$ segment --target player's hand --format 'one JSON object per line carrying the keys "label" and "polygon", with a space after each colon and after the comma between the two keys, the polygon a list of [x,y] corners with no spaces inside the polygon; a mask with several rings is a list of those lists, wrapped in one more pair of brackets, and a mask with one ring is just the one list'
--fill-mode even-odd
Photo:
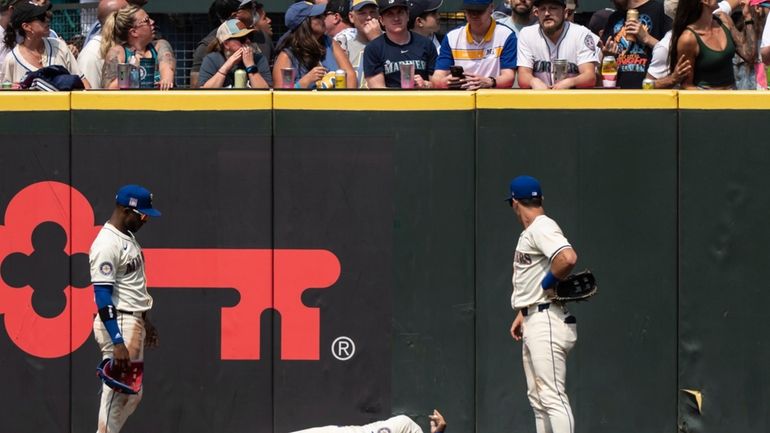
{"label": "player's hand", "polygon": [[112,364],[118,374],[129,370],[130,366],[130,358],[128,350],[124,343],[120,343],[115,345],[114,344],[113,355],[113,359]]}
{"label": "player's hand", "polygon": [[433,414],[428,416],[430,420],[430,429],[431,433],[438,433],[443,432],[447,424],[443,416],[434,408]]}
{"label": "player's hand", "polygon": [[145,332],[144,347],[148,349],[152,349],[158,347],[160,343],[159,336],[157,329],[146,317],[145,319]]}
{"label": "player's hand", "polygon": [[511,327],[510,332],[512,336],[515,341],[521,341],[523,334],[524,325],[523,324],[524,318],[523,320],[523,315],[520,310],[513,322]]}

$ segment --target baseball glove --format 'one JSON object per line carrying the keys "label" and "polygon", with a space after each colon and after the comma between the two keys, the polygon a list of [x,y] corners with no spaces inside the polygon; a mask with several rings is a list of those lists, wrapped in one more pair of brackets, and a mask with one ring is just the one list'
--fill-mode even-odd
{"label": "baseball glove", "polygon": [[579,273],[570,275],[566,278],[558,283],[556,287],[556,295],[555,300],[563,302],[578,301],[583,301],[596,294],[598,289],[594,275],[589,270],[585,270]]}
{"label": "baseball glove", "polygon": [[117,392],[127,394],[136,394],[142,389],[143,366],[143,362],[132,362],[129,370],[118,375],[112,370],[112,359],[108,358],[101,361],[97,368],[97,374],[105,384]]}

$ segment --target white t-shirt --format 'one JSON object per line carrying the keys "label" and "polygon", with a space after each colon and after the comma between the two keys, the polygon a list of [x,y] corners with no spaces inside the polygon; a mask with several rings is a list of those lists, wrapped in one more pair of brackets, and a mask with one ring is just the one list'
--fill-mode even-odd
{"label": "white t-shirt", "polygon": [[94,89],[101,88],[102,71],[104,63],[104,59],[101,54],[101,46],[102,36],[99,34],[94,36],[83,48],[80,52],[77,61],[79,68]]}
{"label": "white t-shirt", "polygon": [[550,265],[553,258],[560,251],[571,246],[556,222],[544,215],[540,215],[521,233],[516,248],[513,264],[513,274],[512,278],[513,288],[511,304],[514,309],[518,309],[536,304],[548,302],[541,285],[542,280],[550,269]]}
{"label": "white t-shirt", "polygon": [[556,59],[565,59],[568,63],[568,77],[574,77],[579,75],[579,66],[586,63],[598,63],[596,37],[587,27],[565,21],[561,35],[558,41],[554,44],[548,37],[544,35],[539,25],[534,25],[523,28],[519,34],[518,45],[518,66],[532,69],[534,76],[548,85],[553,85],[551,73],[551,62]]}
{"label": "white t-shirt", "polygon": [[[44,43],[45,51],[41,62],[45,66],[60,65],[65,67],[71,74],[79,76],[83,78],[75,58],[64,41],[53,38],[45,38]],[[36,71],[38,68],[28,63],[21,54],[18,44],[7,56],[3,68],[3,79],[16,83],[22,81],[28,73]]]}
{"label": "white t-shirt", "polygon": [[113,286],[112,300],[117,310],[132,311],[146,311],[152,308],[153,300],[147,291],[144,258],[140,247],[133,234],[125,235],[108,222],[102,228],[91,246],[89,254],[91,280],[93,284],[108,284]]}
{"label": "white t-shirt", "polygon": [[6,46],[4,42],[4,38],[5,32],[4,28],[0,25],[0,83],[5,81],[4,76],[4,70],[3,66],[5,62],[5,59],[10,52],[10,51]]}

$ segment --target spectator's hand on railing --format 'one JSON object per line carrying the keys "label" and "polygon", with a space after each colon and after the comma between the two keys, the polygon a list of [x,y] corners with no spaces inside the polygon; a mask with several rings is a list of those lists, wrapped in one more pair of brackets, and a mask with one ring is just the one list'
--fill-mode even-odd
{"label": "spectator's hand on railing", "polygon": [[492,80],[488,77],[480,76],[472,74],[465,74],[465,83],[461,87],[467,90],[477,90],[483,88],[492,88],[493,84]]}
{"label": "spectator's hand on railing", "polygon": [[416,74],[414,78],[415,83],[415,87],[420,88],[430,88],[432,87],[430,81],[426,80],[423,79],[421,75],[417,74]]}
{"label": "spectator's hand on railing", "polygon": [[173,80],[169,80],[161,78],[159,82],[159,89],[162,91],[166,91],[171,89],[174,85]]}

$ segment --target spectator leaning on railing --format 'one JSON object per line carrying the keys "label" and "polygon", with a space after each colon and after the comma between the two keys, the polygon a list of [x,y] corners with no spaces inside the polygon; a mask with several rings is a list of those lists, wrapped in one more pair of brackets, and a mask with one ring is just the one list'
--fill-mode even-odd
{"label": "spectator leaning on railing", "polygon": [[[28,73],[36,71],[44,67],[56,65],[62,66],[68,70],[71,74],[80,76],[86,89],[91,87],[88,81],[81,73],[75,58],[65,42],[59,39],[47,37],[50,33],[50,15],[46,6],[41,6],[29,1],[18,1],[13,7],[10,22],[4,36],[4,45],[10,52],[6,57],[2,74],[3,80],[18,83],[22,81]],[[22,41],[17,44],[17,37]]]}
{"label": "spectator leaning on railing", "polygon": [[[519,83],[521,88],[548,89],[588,88],[594,86],[596,81],[596,66],[598,62],[595,37],[586,27],[566,21],[566,10],[564,0],[535,0],[536,13],[540,25],[525,27],[519,34],[517,57],[518,61]],[[554,83],[554,64],[556,60],[566,61],[566,77]]]}
{"label": "spectator leaning on railing", "polygon": [[[517,39],[514,31],[503,25],[498,25],[492,18],[493,4],[491,0],[464,0],[463,7],[466,17],[467,25],[455,29],[449,32],[443,40],[432,81],[435,88],[455,88],[467,90],[476,90],[482,88],[511,88],[514,82],[517,59]],[[453,66],[460,66],[464,70],[452,76],[450,71]]]}
{"label": "spectator leaning on railing", "polygon": [[345,30],[338,33],[334,38],[339,44],[348,57],[351,64],[358,77],[357,87],[366,88],[366,83],[363,68],[363,55],[364,49],[369,42],[380,36],[382,32],[379,20],[378,6],[375,0],[351,0],[349,17],[355,28],[350,31]]}
{"label": "spectator leaning on railing", "polygon": [[235,81],[234,74],[235,70],[239,68],[246,70],[249,88],[268,89],[272,83],[272,77],[267,59],[260,53],[255,52],[252,47],[252,43],[249,37],[256,29],[246,27],[242,22],[236,19],[231,19],[220,25],[217,34],[217,38],[210,48],[210,52],[204,59],[200,70],[199,83],[201,88],[214,88],[233,87]]}
{"label": "spectator leaning on railing", "polygon": [[434,71],[437,54],[434,46],[431,40],[412,31],[408,30],[409,12],[407,0],[379,0],[380,20],[385,30],[385,34],[369,43],[364,52],[364,73],[369,88],[401,88],[401,68],[413,66],[414,70],[413,85],[418,88],[431,88],[430,77]]}
{"label": "spectator leaning on railing", "polygon": [[154,22],[144,10],[135,6],[127,6],[109,15],[105,23],[102,33],[102,54],[105,59],[102,77],[102,87],[107,88],[118,88],[117,71],[118,64],[128,63],[134,55],[139,59],[151,59],[154,66],[153,82],[162,90],[167,90],[173,87],[176,67],[176,60],[172,49],[169,43],[162,39],[154,40],[155,34]]}
{"label": "spectator leaning on railing", "polygon": [[101,0],[97,8],[97,14],[98,20],[101,24],[97,31],[85,45],[77,58],[79,67],[93,88],[101,88],[101,82],[102,72],[104,65],[104,58],[101,52],[101,43],[102,39],[101,30],[104,23],[109,15],[128,5],[127,0]]}
{"label": "spectator leaning on railing", "polygon": [[[285,15],[285,22],[290,32],[282,41],[277,48],[278,52],[273,69],[273,81],[276,88],[288,86],[296,88],[316,88],[316,82],[322,79],[329,71],[344,70],[347,75],[347,87],[352,88],[356,87],[356,75],[347,57],[337,42],[326,36],[323,21],[323,14],[326,9],[325,5],[315,5],[308,2],[301,1],[291,5]],[[284,83],[282,73],[284,68],[292,68],[296,71],[294,83]]]}

